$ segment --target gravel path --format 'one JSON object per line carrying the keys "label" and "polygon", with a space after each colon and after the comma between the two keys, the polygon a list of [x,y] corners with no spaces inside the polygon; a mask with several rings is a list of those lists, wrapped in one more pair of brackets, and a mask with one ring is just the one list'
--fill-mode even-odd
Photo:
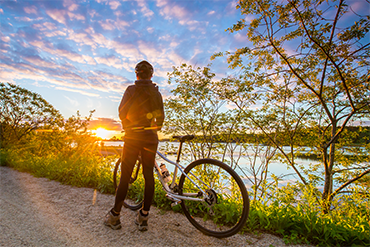
{"label": "gravel path", "polygon": [[121,214],[122,230],[113,230],[107,227],[103,223],[104,216],[111,207],[114,201],[114,195],[100,194],[90,188],[79,188],[65,185],[43,178],[38,178],[26,173],[22,173],[7,167],[0,167],[0,246],[141,246],[271,246],[286,246],[282,240],[276,236],[265,234],[258,235],[248,234],[238,234],[226,239],[219,239],[203,235],[190,224],[184,215],[172,212],[163,212],[152,206],[149,222],[149,229],[146,233],[138,231],[134,222],[135,213],[124,208]]}

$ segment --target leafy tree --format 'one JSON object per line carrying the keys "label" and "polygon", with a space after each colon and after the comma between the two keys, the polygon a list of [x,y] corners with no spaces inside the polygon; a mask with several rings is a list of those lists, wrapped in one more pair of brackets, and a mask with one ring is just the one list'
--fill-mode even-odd
{"label": "leafy tree", "polygon": [[201,158],[210,157],[217,141],[213,139],[222,124],[222,116],[219,111],[224,102],[214,97],[209,89],[209,85],[216,74],[211,73],[208,67],[202,68],[194,68],[185,64],[177,68],[174,68],[173,72],[169,74],[169,84],[174,82],[177,86],[171,91],[174,97],[166,101],[165,109],[168,109],[166,113],[166,127],[164,133],[169,134],[175,133],[182,134],[194,134],[198,136],[198,142],[194,143],[196,147],[192,148],[192,153],[195,158]]}
{"label": "leafy tree", "polygon": [[63,119],[60,113],[49,103],[38,94],[17,86],[18,85],[0,83],[0,132],[1,146],[3,147],[10,144],[13,144],[20,141],[28,134],[32,131],[38,129],[52,129],[59,126]]}
{"label": "leafy tree", "polygon": [[38,94],[12,84],[6,84],[0,83],[0,105],[1,109],[0,114],[0,138],[2,147],[12,147],[18,144],[22,144],[23,148],[27,148],[32,154],[39,156],[44,156],[48,154],[59,154],[68,157],[75,153],[93,152],[97,150],[96,143],[96,138],[89,133],[87,127],[94,111],[91,111],[89,116],[84,119],[80,116],[79,112],[74,116],[64,119],[60,113],[50,104]]}
{"label": "leafy tree", "polygon": [[[370,78],[369,65],[370,45],[369,41],[370,15],[362,16],[353,11],[346,1],[298,0],[279,1],[273,0],[240,0],[237,6],[244,18],[227,30],[231,32],[239,32],[246,35],[246,46],[235,51],[215,54],[213,58],[226,55],[231,68],[240,68],[240,76],[236,78],[226,78],[215,87],[215,91],[224,98],[230,100],[246,112],[251,112],[247,108],[250,104],[260,103],[259,115],[249,114],[250,118],[279,150],[282,156],[296,172],[304,184],[309,184],[294,160],[296,151],[294,148],[302,145],[300,136],[310,136],[310,144],[315,147],[311,152],[318,152],[322,160],[324,186],[322,196],[325,205],[324,212],[329,209],[330,201],[347,187],[370,172],[368,155],[350,162],[338,162],[343,147],[349,144],[345,134],[346,126],[356,120],[369,119],[370,105]],[[341,174],[345,174],[346,179],[334,189],[334,182]],[[290,150],[285,152],[280,142],[285,139],[290,143]],[[366,154],[369,149],[353,150]],[[266,126],[273,127],[276,131],[272,132]],[[286,135],[275,138],[280,133]]]}
{"label": "leafy tree", "polygon": [[[267,189],[272,186],[266,180],[269,165],[276,151],[271,145],[266,147],[263,145],[268,143],[268,140],[257,133],[255,126],[252,122],[248,120],[248,115],[241,110],[232,106],[226,107],[226,101],[214,94],[215,86],[223,83],[215,80],[215,74],[211,72],[209,67],[199,68],[184,64],[178,67],[174,67],[172,72],[169,75],[169,84],[173,83],[177,86],[172,90],[174,96],[165,101],[166,117],[165,126],[164,130],[165,134],[192,134],[196,135],[195,141],[191,142],[189,151],[194,159],[212,157],[220,160],[228,164],[248,181],[252,186],[254,199],[261,200],[269,196]],[[247,164],[241,167],[240,162],[242,156],[247,157]]]}

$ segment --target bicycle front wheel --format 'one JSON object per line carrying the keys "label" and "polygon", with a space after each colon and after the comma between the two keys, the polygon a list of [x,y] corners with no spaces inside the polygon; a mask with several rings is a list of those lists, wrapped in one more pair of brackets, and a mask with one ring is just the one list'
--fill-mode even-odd
{"label": "bicycle front wheel", "polygon": [[[198,198],[206,198],[200,201],[188,200],[182,200],[181,205],[184,212],[188,220],[199,230],[205,234],[216,237],[221,238],[232,236],[241,230],[245,224],[249,213],[249,197],[245,186],[242,180],[232,168],[222,162],[212,159],[201,159],[195,161],[188,165],[184,171],[189,176],[181,175],[179,183],[179,195],[192,196]],[[201,193],[201,188],[205,194]]]}
{"label": "bicycle front wheel", "polygon": [[[126,198],[124,201],[123,206],[132,210],[137,210],[141,208],[143,203],[144,191],[144,179],[140,169],[141,167],[141,162],[140,158],[139,158],[136,163],[133,170],[128,186],[128,190],[127,193]],[[119,185],[121,170],[121,157],[116,163],[113,175],[113,181],[115,190],[117,190],[118,185]]]}

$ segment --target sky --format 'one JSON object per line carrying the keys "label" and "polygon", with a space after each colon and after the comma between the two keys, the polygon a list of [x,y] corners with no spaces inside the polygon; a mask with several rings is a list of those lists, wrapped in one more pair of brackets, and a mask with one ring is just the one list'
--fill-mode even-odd
{"label": "sky", "polygon": [[[231,34],[225,31],[241,18],[240,12],[236,9],[236,1],[225,0],[215,1],[171,1],[167,0],[147,1],[119,1],[97,0],[76,1],[72,0],[34,1],[8,1],[0,0],[1,29],[0,34],[0,81],[13,83],[39,94],[61,112],[65,118],[75,115],[78,110],[82,116],[88,116],[90,110],[95,110],[93,117],[102,121],[110,129],[120,128],[117,109],[123,93],[127,86],[135,81],[134,66],[143,59],[152,63],[155,69],[153,81],[159,85],[161,92],[166,99],[170,94],[171,86],[167,82],[167,73],[172,71],[172,66],[178,66],[184,63],[200,66],[209,65],[211,55],[217,52],[236,49],[241,46],[245,40],[240,34]],[[224,61],[212,61],[219,73],[226,73],[227,65]]]}
{"label": "sky", "polygon": [[[242,18],[240,11],[236,9],[236,0],[203,1],[187,0],[180,1],[160,0],[145,1],[139,0],[120,1],[110,0],[58,0],[24,1],[0,0],[0,81],[13,83],[39,94],[61,112],[65,118],[75,115],[78,110],[82,116],[88,116],[91,110],[95,110],[90,128],[96,128],[100,125],[111,130],[120,131],[121,127],[118,118],[118,106],[125,89],[135,81],[134,66],[143,59],[152,63],[155,69],[153,81],[158,84],[164,98],[169,97],[172,86],[167,83],[167,73],[172,71],[172,66],[178,66],[185,63],[195,66],[205,66],[212,62],[212,67],[220,76],[228,74],[228,65],[224,59],[209,60],[213,54],[222,51],[231,51],[246,45],[246,37],[239,33],[231,33],[224,31]],[[365,0],[352,0],[357,3],[363,2],[368,6]]]}

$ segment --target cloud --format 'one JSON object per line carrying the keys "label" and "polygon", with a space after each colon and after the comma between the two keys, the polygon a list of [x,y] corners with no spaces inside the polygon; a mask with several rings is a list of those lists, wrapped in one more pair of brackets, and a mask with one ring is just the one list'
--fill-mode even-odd
{"label": "cloud", "polygon": [[34,66],[42,67],[47,68],[55,68],[57,64],[49,62],[45,60],[38,56],[32,56],[30,57],[24,57],[25,60]]}
{"label": "cloud", "polygon": [[106,30],[114,30],[116,28],[113,20],[107,19],[106,20],[100,21],[99,22],[99,23],[105,31]]}
{"label": "cloud", "polygon": [[132,61],[136,61],[142,59],[143,57],[139,52],[136,45],[134,44],[128,43],[124,43],[117,40],[118,41],[112,41],[108,44],[108,48],[113,49],[119,54],[122,55],[122,56],[132,60]]}
{"label": "cloud", "polygon": [[120,59],[115,56],[111,55],[112,56],[104,57],[95,57],[95,59],[99,64],[103,64],[109,66],[114,67],[118,69],[122,69],[123,67],[123,63],[122,65],[121,59]]}
{"label": "cloud", "polygon": [[6,43],[9,42],[11,41],[9,40],[11,40],[9,36],[1,36],[1,40]]}
{"label": "cloud", "polygon": [[188,19],[191,15],[185,8],[175,4],[175,3],[167,1],[168,0],[157,0],[157,6],[161,8],[160,13],[161,15],[165,17],[165,19],[170,19],[175,18],[181,21],[184,21]]}
{"label": "cloud", "polygon": [[76,42],[79,46],[86,45],[92,47],[94,50],[97,46],[96,42],[89,37],[87,33],[82,32],[78,33],[72,30],[71,29],[68,33],[68,35],[67,39]]}
{"label": "cloud", "polygon": [[120,102],[122,97],[116,96],[111,96],[113,95],[109,96],[110,99],[111,97],[112,101],[116,102]]}
{"label": "cloud", "polygon": [[116,1],[110,1],[109,4],[112,10],[115,10],[121,5],[120,2]]}
{"label": "cloud", "polygon": [[62,24],[66,25],[66,17],[65,19],[66,11],[64,10],[53,9],[50,9],[46,10],[47,15],[48,15],[54,20]]}
{"label": "cloud", "polygon": [[33,14],[37,15],[38,14],[36,6],[32,6],[28,7],[25,7],[24,10],[27,14]]}
{"label": "cloud", "polygon": [[[55,89],[60,90],[74,92],[84,95],[91,97],[100,97],[100,95],[95,93],[92,93],[81,90],[73,89],[74,88],[59,87],[55,87]],[[66,95],[65,97],[67,98]],[[77,103],[78,105],[78,102]]]}
{"label": "cloud", "polygon": [[69,10],[69,11],[73,11],[77,10],[79,6],[72,0],[64,0],[63,2],[63,6]]}
{"label": "cloud", "polygon": [[68,101],[70,105],[77,107],[80,105],[79,101],[75,100],[72,99],[64,95],[64,96]]}
{"label": "cloud", "polygon": [[142,14],[149,19],[154,15],[154,12],[148,8],[145,1],[141,0],[136,0]]}
{"label": "cloud", "polygon": [[89,125],[88,128],[91,129],[96,129],[100,127],[103,127],[108,130],[114,130],[118,131],[122,130],[122,128],[121,123],[117,120],[110,118],[93,118],[93,119],[89,121]]}
{"label": "cloud", "polygon": [[69,16],[70,20],[76,20],[85,21],[85,16],[84,16],[80,14],[75,14],[71,12],[68,12],[67,15]]}

